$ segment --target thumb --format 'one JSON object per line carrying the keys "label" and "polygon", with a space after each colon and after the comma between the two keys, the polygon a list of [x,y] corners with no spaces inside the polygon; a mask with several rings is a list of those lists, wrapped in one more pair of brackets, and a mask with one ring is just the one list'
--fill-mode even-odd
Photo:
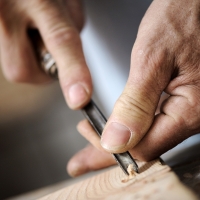
{"label": "thumb", "polygon": [[170,64],[170,61],[168,59],[164,50],[155,51],[150,47],[142,41],[139,45],[135,44],[135,46],[132,51],[131,66],[129,77],[127,83],[123,92],[117,101],[115,105],[112,113],[107,123],[101,138],[101,144],[104,149],[110,152],[115,153],[121,153],[131,149],[142,139],[149,129],[154,119],[155,112],[160,98],[161,93],[166,86],[170,79],[171,73],[168,66],[166,66],[166,63]]}

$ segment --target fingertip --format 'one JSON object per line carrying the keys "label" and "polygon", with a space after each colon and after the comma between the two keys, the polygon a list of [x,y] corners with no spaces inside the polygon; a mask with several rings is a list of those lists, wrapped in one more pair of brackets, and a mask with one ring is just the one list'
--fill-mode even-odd
{"label": "fingertip", "polygon": [[90,99],[91,95],[91,94],[88,88],[85,87],[83,83],[78,82],[70,86],[67,92],[66,98],[67,100],[67,102],[70,108],[75,110],[78,109],[79,109],[88,103]]}
{"label": "fingertip", "polygon": [[68,173],[71,177],[76,177],[81,175],[89,171],[89,168],[88,170],[87,166],[81,164],[79,159],[76,159],[75,157],[73,158],[69,161],[67,165],[67,169],[66,169]]}
{"label": "fingertip", "polygon": [[93,151],[94,147],[90,145],[88,145],[83,149],[81,150],[72,157],[69,161],[67,165],[67,171],[70,176],[75,177],[79,176],[90,171],[91,171],[90,164],[90,162],[92,162],[90,158],[91,158],[91,154]]}
{"label": "fingertip", "polygon": [[75,177],[81,175],[90,171],[98,170],[116,164],[115,160],[113,158],[109,153],[100,151],[91,145],[89,145],[84,148],[84,149],[80,151],[75,155],[74,155],[68,163],[67,168],[67,170],[70,175],[70,176]]}
{"label": "fingertip", "polygon": [[85,62],[81,63],[77,64],[78,63],[70,65],[72,66],[66,64],[66,66],[58,69],[59,73],[59,79],[62,90],[65,98],[68,105],[71,109],[75,110],[79,109],[83,107],[90,101],[92,94],[93,87],[92,86],[92,81],[90,73]]}
{"label": "fingertip", "polygon": [[[88,103],[91,97],[92,93],[92,81],[90,73],[86,63],[83,51],[82,46],[80,35],[77,29],[71,22],[70,16],[65,12],[61,12],[60,9],[62,9],[59,4],[46,10],[42,13],[40,17],[38,16],[35,17],[35,22],[40,31],[40,33],[47,48],[53,57],[57,65],[58,69],[58,74],[61,87],[67,103],[71,109],[76,110],[81,108]],[[54,16],[58,17],[52,17],[52,12]]]}
{"label": "fingertip", "polygon": [[[59,18],[53,19],[47,21],[47,25],[45,27],[38,21],[38,26],[40,29],[41,34],[48,50],[51,53],[57,64],[58,70],[58,74],[60,82],[61,87],[67,103],[70,108],[74,110],[80,109],[89,102],[92,92],[92,81],[90,73],[87,65],[85,59],[82,47],[81,39],[79,34],[76,28],[71,25],[69,18],[61,14],[55,9],[54,12],[58,14]],[[49,18],[47,13],[42,18],[43,22],[47,18]]]}
{"label": "fingertip", "polygon": [[78,133],[88,132],[88,129],[89,123],[87,119],[83,119],[85,120],[81,120],[77,125],[77,130],[80,132]]}
{"label": "fingertip", "polygon": [[147,99],[143,93],[136,88],[135,90],[135,85],[131,85],[131,83],[128,83],[125,88],[122,94],[119,98],[115,104],[113,111],[109,119],[102,135],[101,144],[103,148],[109,152],[114,153],[122,153],[131,149],[138,144],[143,137],[144,137],[147,132],[153,121],[155,110],[156,101],[154,105],[151,101],[151,105]]}

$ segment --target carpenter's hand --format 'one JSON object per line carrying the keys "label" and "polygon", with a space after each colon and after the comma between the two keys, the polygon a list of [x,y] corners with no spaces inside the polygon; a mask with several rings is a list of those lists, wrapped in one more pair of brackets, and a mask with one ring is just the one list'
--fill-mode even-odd
{"label": "carpenter's hand", "polygon": [[4,74],[8,80],[19,82],[40,83],[49,81],[49,77],[42,72],[39,67],[29,38],[27,32],[30,29],[38,29],[45,44],[47,49],[53,56],[57,64],[59,72],[59,78],[62,89],[69,106],[74,109],[78,109],[89,101],[92,90],[92,86],[90,74],[86,65],[82,50],[81,42],[79,35],[79,31],[82,27],[83,23],[83,15],[81,7],[80,0],[10,0],[0,0],[0,40],[1,62]]}
{"label": "carpenter's hand", "polygon": [[[132,50],[130,74],[125,88],[122,94],[116,103],[112,114],[109,119],[102,136],[101,145],[109,152],[113,152],[117,153],[129,150],[134,158],[141,160],[150,160],[160,155],[192,135],[197,134],[200,130],[200,31],[200,0],[167,0],[155,0],[149,8],[142,21],[139,30],[137,38]],[[98,138],[90,137],[89,126],[85,121],[79,125],[79,129],[94,145],[98,145]],[[72,175],[77,175],[83,173],[77,162],[80,157],[74,157],[67,168]],[[161,106],[159,114],[155,115],[160,96],[164,90],[169,96]],[[86,170],[91,170],[91,168],[87,168],[89,162],[94,162],[94,160],[88,161],[85,153]],[[102,155],[101,166],[108,165],[108,161],[104,162],[104,159]],[[72,166],[76,166],[76,172],[74,173]],[[112,164],[112,157],[109,162]],[[97,158],[99,153],[96,153]]]}

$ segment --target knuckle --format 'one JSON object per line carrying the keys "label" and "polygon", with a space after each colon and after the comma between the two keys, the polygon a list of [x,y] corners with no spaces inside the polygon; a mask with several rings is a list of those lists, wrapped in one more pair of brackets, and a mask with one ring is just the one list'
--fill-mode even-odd
{"label": "knuckle", "polygon": [[13,65],[9,65],[5,67],[2,68],[4,69],[3,72],[6,79],[11,82],[19,82],[23,83],[24,82],[28,82],[28,80],[29,80],[31,76],[29,70],[25,69],[27,68],[23,68],[20,66]]}
{"label": "knuckle", "polygon": [[117,103],[117,107],[122,108],[123,108],[125,114],[127,113],[133,115],[132,117],[137,116],[141,116],[141,117],[145,116],[150,115],[153,113],[149,112],[150,110],[148,105],[144,105],[147,104],[148,104],[146,100],[145,99],[143,100],[139,98],[134,98],[135,95],[131,95],[127,92],[123,92],[123,93],[119,99],[118,99]]}
{"label": "knuckle", "polygon": [[[156,84],[156,87],[152,87],[158,91],[155,92],[160,92],[166,84],[166,83],[171,76],[171,72],[173,67],[173,60],[170,52],[164,47],[161,47],[155,48],[153,44],[151,48],[149,45],[144,45],[140,47],[136,47],[132,52],[131,61],[133,64],[134,69],[135,69],[140,73],[138,77],[134,76],[135,79],[137,80],[142,78],[145,82],[150,81],[155,86]],[[157,80],[153,82],[152,81],[152,80]],[[158,77],[162,77],[163,78],[158,78]]]}
{"label": "knuckle", "polygon": [[187,134],[187,133],[190,134],[200,128],[199,121],[200,123],[200,105],[198,99],[200,98],[196,95],[191,93],[187,93],[189,94],[189,98],[183,97],[176,97],[176,100],[171,99],[171,103],[173,103],[173,105],[168,105],[167,108],[164,108],[164,111],[167,111],[168,114],[170,112],[171,117],[173,118],[174,122],[176,125],[177,129],[183,131]]}
{"label": "knuckle", "polygon": [[56,48],[63,45],[69,45],[73,42],[77,42],[79,41],[79,37],[78,33],[76,29],[72,27],[60,27],[56,28],[49,33],[46,38],[47,42],[52,48]]}
{"label": "knuckle", "polygon": [[199,129],[200,115],[200,107],[199,100],[197,99],[200,99],[196,97],[196,95],[192,97],[190,97],[190,98],[187,102],[187,104],[185,106],[185,114],[180,115],[182,116],[185,123],[188,128],[188,129],[193,130],[197,129],[198,127]]}

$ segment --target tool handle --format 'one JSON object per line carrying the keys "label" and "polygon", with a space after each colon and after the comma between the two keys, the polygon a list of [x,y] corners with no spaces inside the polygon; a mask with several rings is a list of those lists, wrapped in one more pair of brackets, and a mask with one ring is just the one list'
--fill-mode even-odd
{"label": "tool handle", "polygon": [[38,30],[36,29],[30,29],[32,30],[28,30],[28,35],[29,37],[35,52],[36,57],[38,61],[38,63],[41,67],[42,71],[44,72],[51,77],[55,79],[58,79],[58,68],[57,68],[55,60],[53,58],[46,48],[43,42]]}

